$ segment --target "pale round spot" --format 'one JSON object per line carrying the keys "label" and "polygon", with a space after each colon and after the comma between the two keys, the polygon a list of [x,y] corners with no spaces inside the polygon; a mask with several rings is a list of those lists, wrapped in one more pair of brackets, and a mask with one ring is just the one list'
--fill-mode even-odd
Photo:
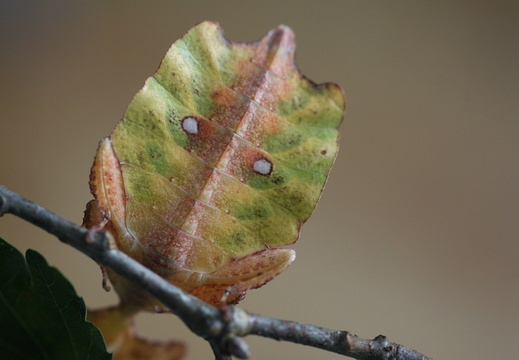
{"label": "pale round spot", "polygon": [[261,175],[267,176],[268,175],[272,172],[272,163],[268,160],[264,158],[263,158],[256,160],[253,165],[253,170],[257,173]]}
{"label": "pale round spot", "polygon": [[199,131],[199,121],[198,119],[194,117],[188,116],[183,119],[181,125],[182,123],[182,129],[187,133],[193,135],[197,135]]}

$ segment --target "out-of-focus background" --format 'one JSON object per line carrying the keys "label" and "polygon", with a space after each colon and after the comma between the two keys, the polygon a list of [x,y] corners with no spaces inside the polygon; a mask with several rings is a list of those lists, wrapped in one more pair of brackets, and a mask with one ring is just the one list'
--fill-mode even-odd
{"label": "out-of-focus background", "polygon": [[[260,290],[250,291],[242,306],[252,312],[351,331],[368,338],[380,333],[437,359],[511,359],[519,332],[519,5],[513,1],[386,1],[370,2],[348,1],[196,1],[186,2],[162,1],[58,2],[0,1],[0,183],[79,224],[85,204],[89,199],[88,176],[98,141],[110,133],[132,97],[155,70],[169,46],[194,24],[204,20],[218,20],[233,41],[255,41],[281,22],[294,28],[298,43],[297,62],[302,72],[316,82],[336,81],[344,88],[347,98],[346,118],[341,128],[341,150],[320,203],[295,246],[298,260],[282,275]],[[67,276],[90,307],[116,303],[116,294],[102,291],[100,271],[93,261],[29,224],[8,215],[0,219],[0,235],[21,249],[35,248]],[[177,337],[189,342],[189,359],[212,359],[212,353],[204,341],[193,336],[178,319],[167,315],[139,316],[138,328],[147,335],[160,338]],[[335,355],[297,345],[250,337],[253,359],[340,359]]]}

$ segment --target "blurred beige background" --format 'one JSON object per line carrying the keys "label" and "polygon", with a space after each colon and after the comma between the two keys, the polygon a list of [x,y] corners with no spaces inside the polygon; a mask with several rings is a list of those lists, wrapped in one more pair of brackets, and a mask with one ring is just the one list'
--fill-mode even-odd
{"label": "blurred beige background", "polygon": [[[232,41],[255,41],[280,22],[294,28],[298,42],[297,62],[303,73],[316,82],[335,81],[346,89],[348,109],[341,130],[341,150],[324,195],[297,244],[298,260],[281,276],[260,290],[251,291],[241,305],[250,311],[354,332],[368,338],[380,333],[438,359],[512,359],[519,332],[519,150],[519,6],[514,1],[385,1],[371,2],[349,1],[198,1],[184,2],[164,1],[50,2],[0,1],[0,183],[80,224],[85,203],[89,200],[88,175],[98,141],[110,133],[132,97],[155,70],[169,46],[194,24],[207,19],[219,21]],[[115,294],[102,291],[100,269],[89,259],[36,228],[13,217],[0,218],[0,235],[24,251],[29,247],[40,251],[73,282],[79,294],[93,307],[115,303]],[[207,343],[190,335],[182,323],[170,315],[147,315],[139,318],[138,327],[149,336],[186,338],[190,347],[188,359],[212,359]],[[253,359],[340,359],[338,355],[250,336]]]}

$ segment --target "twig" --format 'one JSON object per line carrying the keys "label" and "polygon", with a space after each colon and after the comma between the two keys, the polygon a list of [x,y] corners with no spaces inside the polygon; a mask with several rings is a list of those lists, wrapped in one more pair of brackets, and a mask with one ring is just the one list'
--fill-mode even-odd
{"label": "twig", "polygon": [[262,336],[278,340],[288,341],[300,344],[314,347],[359,359],[378,359],[423,360],[432,359],[421,354],[416,351],[395,343],[391,343],[385,336],[379,335],[372,340],[368,340],[360,338],[356,335],[347,331],[332,330],[306,324],[266,317],[254,314],[249,314],[252,325],[248,333]]}
{"label": "twig", "polygon": [[70,245],[87,255],[100,264],[109,267],[145,290],[162,302],[175,314],[197,335],[209,341],[217,360],[229,360],[231,355],[241,359],[249,358],[250,354],[248,346],[243,337],[247,335],[257,335],[273,339],[287,341],[310,346],[333,352],[361,360],[433,360],[415,351],[391,342],[381,334],[372,340],[361,339],[350,332],[326,329],[311,325],[271,318],[246,312],[239,307],[231,306],[224,309],[219,309],[185,293],[145,267],[118,250],[109,247],[109,235],[97,232],[92,234],[89,230],[76,225],[7,189],[0,185],[0,216],[6,213],[10,213],[34,224],[59,238],[63,242]]}

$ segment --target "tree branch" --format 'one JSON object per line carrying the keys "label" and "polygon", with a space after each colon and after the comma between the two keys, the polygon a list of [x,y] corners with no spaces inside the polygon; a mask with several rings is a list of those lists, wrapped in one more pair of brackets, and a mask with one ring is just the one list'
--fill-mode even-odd
{"label": "tree branch", "polygon": [[219,309],[185,293],[142,265],[118,250],[110,247],[111,242],[107,233],[94,232],[76,225],[7,189],[0,185],[0,216],[6,213],[11,213],[45,230],[90,257],[98,263],[110,268],[139,286],[158,299],[183,321],[195,334],[209,341],[216,359],[229,360],[231,355],[241,359],[249,358],[250,352],[243,337],[247,335],[257,335],[273,339],[293,342],[318,348],[361,360],[433,360],[416,351],[391,342],[384,336],[380,335],[372,340],[361,339],[350,332],[326,329],[312,325],[271,318],[246,312],[239,307],[231,306]]}

